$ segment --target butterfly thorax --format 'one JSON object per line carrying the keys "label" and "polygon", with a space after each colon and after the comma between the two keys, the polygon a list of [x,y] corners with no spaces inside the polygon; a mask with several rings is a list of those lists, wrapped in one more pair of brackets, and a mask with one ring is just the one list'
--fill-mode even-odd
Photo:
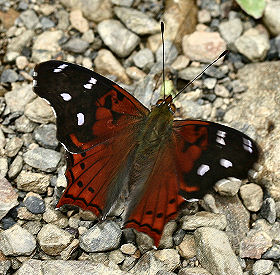
{"label": "butterfly thorax", "polygon": [[144,126],[139,137],[140,139],[139,141],[142,146],[148,149],[149,147],[156,148],[160,145],[162,141],[168,137],[171,133],[174,115],[168,103],[163,103],[153,107],[151,111],[144,122]]}

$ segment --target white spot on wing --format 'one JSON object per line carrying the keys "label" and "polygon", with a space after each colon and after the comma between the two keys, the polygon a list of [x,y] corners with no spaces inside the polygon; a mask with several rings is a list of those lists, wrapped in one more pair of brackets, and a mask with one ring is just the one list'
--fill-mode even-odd
{"label": "white spot on wing", "polygon": [[67,67],[69,65],[65,64],[63,64],[57,67],[60,69],[63,69]]}
{"label": "white spot on wing", "polygon": [[37,84],[37,80],[33,80],[33,86],[34,88]]}
{"label": "white spot on wing", "polygon": [[210,170],[210,167],[208,165],[202,164],[197,170],[197,174],[200,176],[204,176],[204,174]]}
{"label": "white spot on wing", "polygon": [[60,95],[63,99],[64,101],[68,101],[72,99],[71,95],[67,93],[61,93]]}
{"label": "white spot on wing", "polygon": [[228,168],[233,166],[232,162],[226,159],[220,159],[220,165],[226,168]]}
{"label": "white spot on wing", "polygon": [[93,88],[92,87],[92,84],[89,83],[84,85],[83,84],[84,88],[89,89]]}
{"label": "white spot on wing", "polygon": [[84,114],[82,113],[77,113],[78,123],[79,127],[80,126],[84,124]]}
{"label": "white spot on wing", "polygon": [[97,82],[97,80],[95,78],[91,77],[91,80],[90,78],[89,83],[94,84],[98,83]]}
{"label": "white spot on wing", "polygon": [[55,69],[54,70],[53,72],[57,73],[60,72],[68,66],[67,64],[63,64],[59,66]]}
{"label": "white spot on wing", "polygon": [[245,138],[243,138],[243,148],[250,153],[254,152],[253,151],[252,146],[252,142],[249,140]]}
{"label": "white spot on wing", "polygon": [[219,130],[217,131],[217,135],[223,138],[226,136],[226,132]]}
{"label": "white spot on wing", "polygon": [[39,74],[35,71],[33,73],[34,78],[35,77]]}
{"label": "white spot on wing", "polygon": [[218,143],[222,145],[226,145],[224,139],[221,137],[217,136],[216,141]]}

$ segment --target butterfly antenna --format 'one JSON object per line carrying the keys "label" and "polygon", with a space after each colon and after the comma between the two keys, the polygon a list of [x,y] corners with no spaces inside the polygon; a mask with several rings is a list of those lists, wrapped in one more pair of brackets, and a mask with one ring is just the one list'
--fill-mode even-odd
{"label": "butterfly antenna", "polygon": [[173,100],[179,95],[189,86],[196,80],[203,75],[205,71],[215,63],[221,58],[225,56],[228,52],[228,50],[226,50],[223,52],[214,60],[203,69],[201,73],[200,73],[194,78],[189,82],[174,96]]}
{"label": "butterfly antenna", "polygon": [[161,22],[161,31],[162,45],[163,53],[162,62],[163,66],[162,64],[163,68],[163,77],[162,75],[163,81],[164,97],[165,100],[165,94],[166,96],[165,89],[165,69],[164,71],[165,63],[164,65],[165,61],[165,55],[164,48],[165,50],[164,41],[164,22]]}

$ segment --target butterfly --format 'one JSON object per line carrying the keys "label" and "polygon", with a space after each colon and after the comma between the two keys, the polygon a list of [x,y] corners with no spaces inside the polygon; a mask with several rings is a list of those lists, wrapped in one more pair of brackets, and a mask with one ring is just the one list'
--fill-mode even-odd
{"label": "butterfly", "polygon": [[34,92],[49,102],[53,108],[56,115],[57,127],[57,137],[67,151],[67,168],[65,173],[68,183],[66,190],[58,202],[57,207],[67,204],[75,205],[92,212],[100,217],[106,217],[125,188],[129,191],[124,222],[126,228],[133,228],[150,236],[158,247],[165,223],[176,218],[180,207],[187,199],[200,198],[211,189],[218,180],[229,177],[246,178],[249,171],[260,156],[257,144],[248,136],[232,128],[212,122],[197,120],[174,120],[174,108],[171,95],[159,101],[150,111],[133,96],[115,83],[93,71],[80,66],[62,61],[51,60],[37,65],[34,71]]}

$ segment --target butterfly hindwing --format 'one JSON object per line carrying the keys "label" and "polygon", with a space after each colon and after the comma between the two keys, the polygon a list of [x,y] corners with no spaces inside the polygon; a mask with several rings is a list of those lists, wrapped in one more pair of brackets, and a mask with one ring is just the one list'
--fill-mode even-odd
{"label": "butterfly hindwing", "polygon": [[146,182],[143,194],[142,193],[138,203],[128,216],[126,221],[125,226],[134,228],[149,235],[154,240],[155,246],[158,246],[165,225],[168,221],[176,218],[180,204],[184,201],[182,197],[178,196],[179,190],[179,180],[176,174],[176,168],[175,157],[173,153],[175,150],[175,144],[171,141],[166,141],[165,145],[160,148],[157,159],[155,161],[153,170]]}
{"label": "butterfly hindwing", "polygon": [[246,135],[232,128],[212,122],[192,120],[184,120],[182,121],[174,121],[172,134],[170,138],[165,140],[164,144],[160,149],[151,174],[146,182],[144,190],[140,200],[127,218],[126,227],[131,227],[146,233],[153,238],[156,246],[158,246],[163,230],[165,224],[170,220],[176,218],[181,204],[187,199],[200,198],[206,193],[211,190],[213,186],[218,180],[229,177],[246,178],[248,171],[258,159],[259,151],[255,142]]}
{"label": "butterfly hindwing", "polygon": [[259,154],[259,150],[255,142],[249,137],[241,132],[229,127],[209,121],[185,120],[180,121],[174,121],[173,131],[176,142],[177,169],[180,180],[180,193],[187,198],[201,198],[220,179],[231,177],[242,179],[248,177],[248,171],[252,168],[254,163],[258,160]]}
{"label": "butterfly hindwing", "polygon": [[148,109],[132,96],[115,83],[104,77],[92,71],[77,65],[60,61],[53,60],[38,64],[35,68],[34,73],[34,92],[43,98],[50,102],[56,113],[57,119],[57,136],[59,141],[71,152],[80,153],[112,137],[128,125],[133,124],[148,114]]}

